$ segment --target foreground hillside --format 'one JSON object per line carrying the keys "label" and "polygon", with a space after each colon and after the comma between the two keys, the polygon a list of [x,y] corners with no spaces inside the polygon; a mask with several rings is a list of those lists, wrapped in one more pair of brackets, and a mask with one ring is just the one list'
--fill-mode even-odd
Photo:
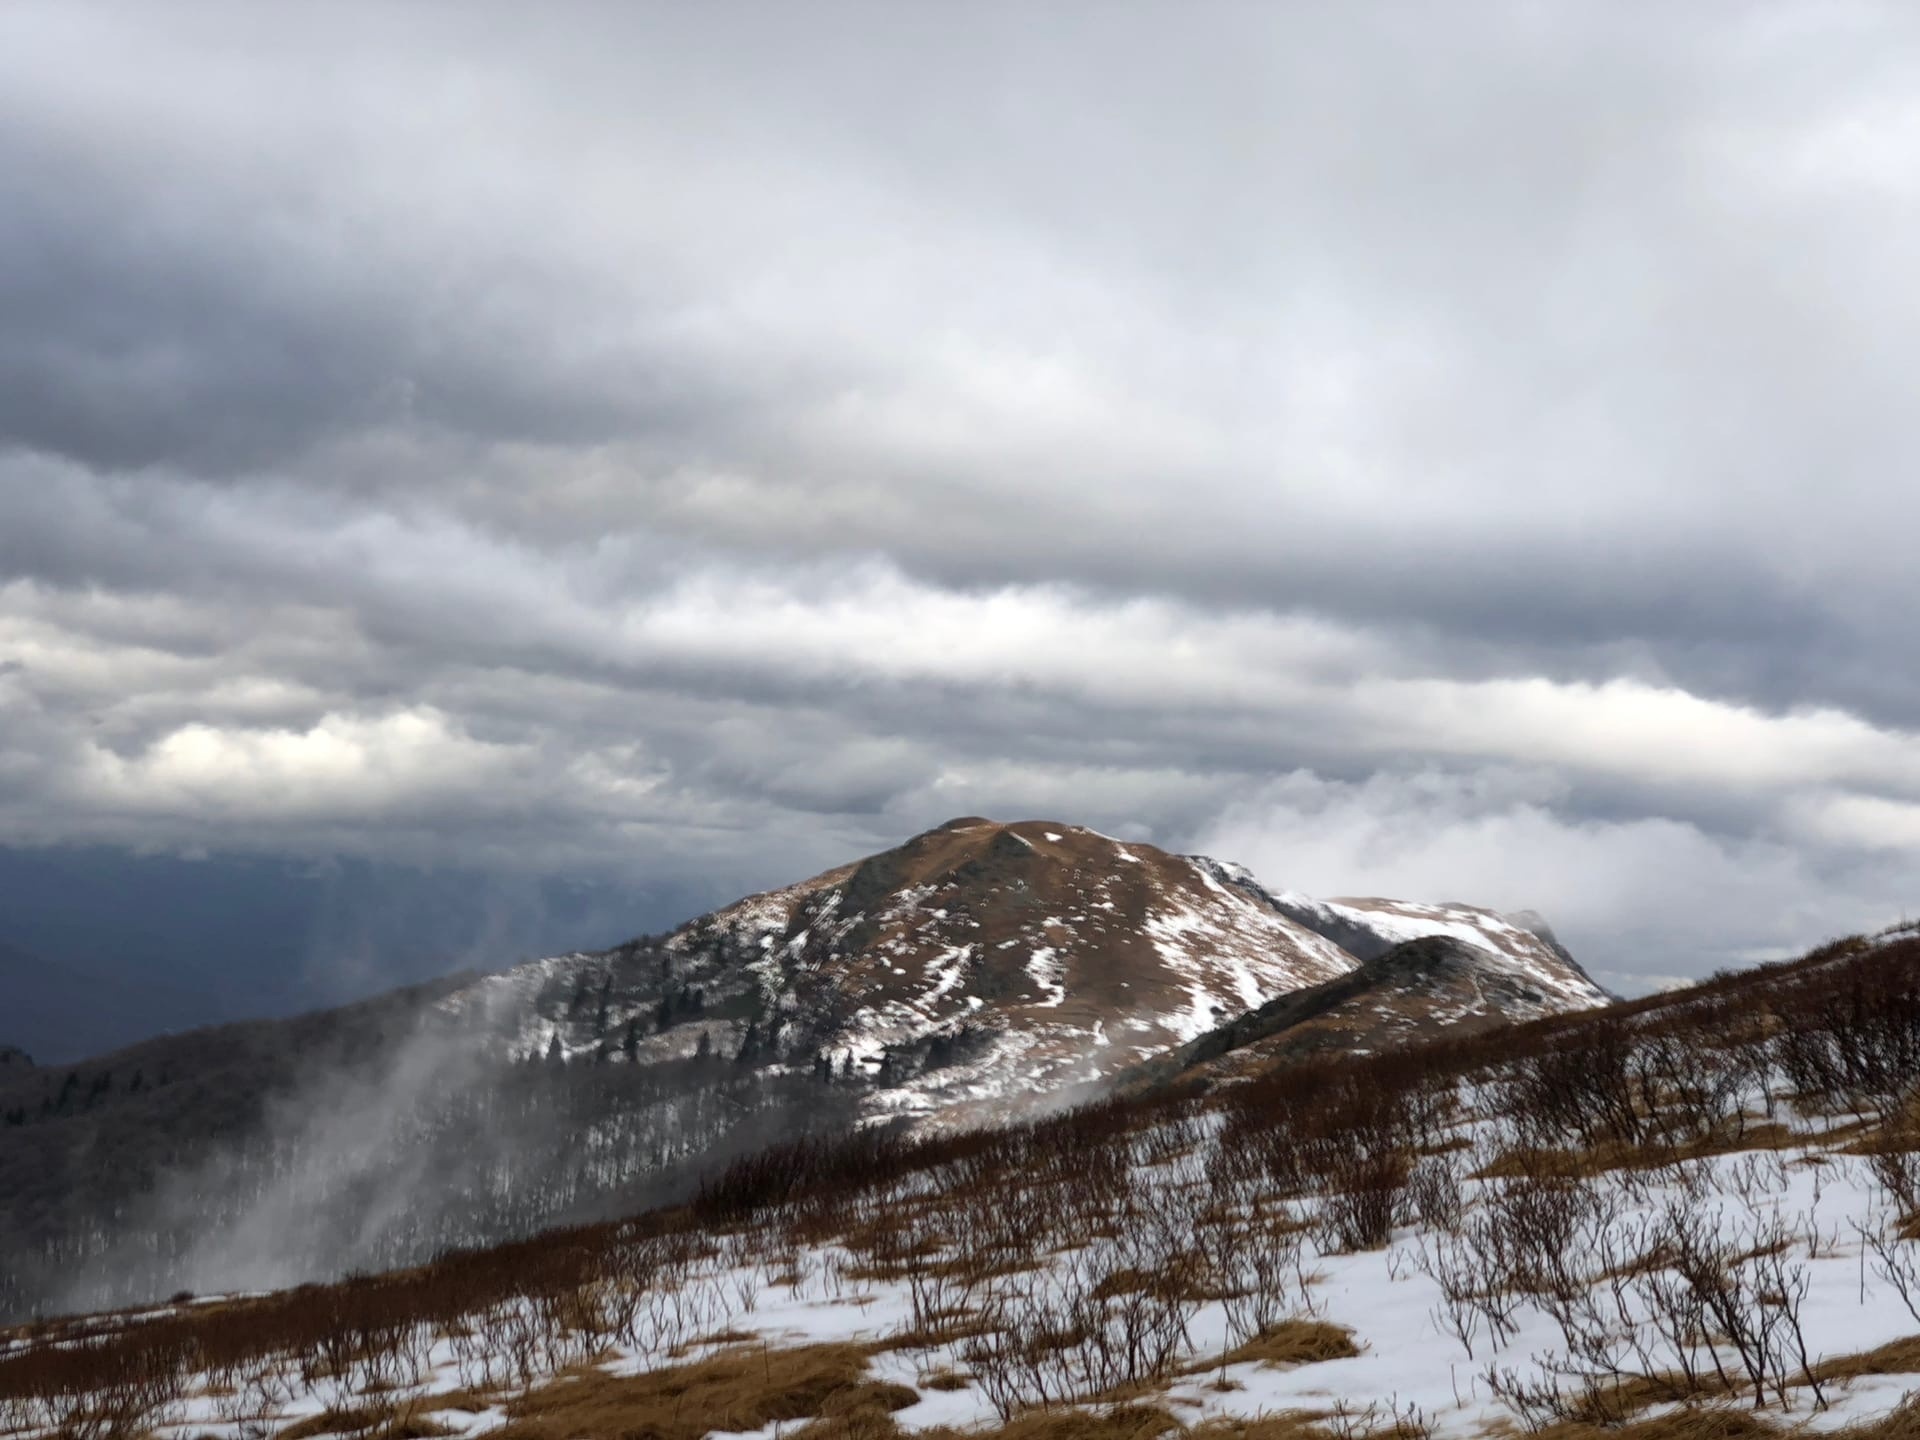
{"label": "foreground hillside", "polygon": [[1225,1440],[1500,1434],[1758,1437],[1788,1429],[1905,1438],[1920,1428],[1904,1399],[1920,1382],[1920,935],[1910,929],[1829,945],[1796,963],[1716,980],[1695,990],[1364,1056],[1278,1057],[1233,1075],[1176,1076],[1137,1095],[1002,1130],[912,1138],[875,1130],[763,1152],[711,1180],[689,1205],[335,1286],[40,1325],[0,1341],[0,1430],[20,1436],[496,1436],[516,1440],[608,1435],[693,1440],[710,1433],[862,1440],[961,1430],[1043,1440],[1126,1440],[1176,1431]]}
{"label": "foreground hillside", "polygon": [[892,849],[602,953],[551,956],[496,975],[460,977],[319,1015],[166,1037],[77,1067],[0,1066],[0,1320],[43,1311],[143,1303],[180,1289],[257,1289],[419,1262],[452,1246],[481,1244],[684,1199],[702,1175],[781,1136],[840,1134],[863,1124],[958,1130],[1068,1103],[1270,1001],[1359,972],[1411,933],[1472,936],[1476,964],[1519,979],[1517,987],[1479,987],[1477,1009],[1401,996],[1406,1036],[1603,1003],[1605,996],[1547,936],[1484,910],[1382,901],[1316,902],[1268,891],[1238,867],[1115,840],[1071,824],[958,819]]}

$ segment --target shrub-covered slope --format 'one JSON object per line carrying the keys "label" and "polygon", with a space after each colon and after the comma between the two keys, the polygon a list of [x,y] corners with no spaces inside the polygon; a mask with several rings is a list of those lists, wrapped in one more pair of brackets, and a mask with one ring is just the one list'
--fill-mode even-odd
{"label": "shrub-covered slope", "polygon": [[[441,1250],[603,1217],[686,1195],[701,1174],[774,1138],[879,1123],[962,1129],[1069,1102],[1254,1006],[1352,972],[1361,962],[1235,867],[1124,842],[1057,821],[1003,824],[972,818],[951,822],[890,850],[602,953],[552,956],[494,975],[460,977],[323,1014],[167,1036],[73,1067],[0,1069],[0,1315],[144,1301],[180,1288],[257,1288],[417,1262]],[[1556,1004],[1593,1003],[1574,967],[1545,950],[1497,955]],[[1458,929],[1462,908],[1445,906],[1418,923]]]}
{"label": "shrub-covered slope", "polygon": [[515,1440],[737,1432],[874,1440],[961,1427],[1010,1437],[1350,1437],[1500,1434],[1757,1437],[1798,1427],[1887,1437],[1913,1433],[1903,1398],[1920,1380],[1920,938],[1909,931],[1838,943],[1803,959],[1671,995],[1365,1055],[1280,1055],[1205,1087],[1181,1083],[1000,1130],[914,1137],[874,1129],[762,1151],[713,1178],[688,1205],[339,1285],[47,1324],[0,1340],[0,1428],[24,1435],[498,1435]]}

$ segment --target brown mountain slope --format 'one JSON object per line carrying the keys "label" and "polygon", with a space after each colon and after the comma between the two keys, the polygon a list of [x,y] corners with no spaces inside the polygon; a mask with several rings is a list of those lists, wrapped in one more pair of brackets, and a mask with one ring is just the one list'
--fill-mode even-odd
{"label": "brown mountain slope", "polygon": [[731,949],[750,951],[765,1014],[790,1044],[848,1059],[886,1080],[873,1103],[889,1113],[918,1115],[1022,1097],[1100,1078],[1189,1039],[1276,995],[1339,976],[1356,963],[1348,953],[1190,859],[1057,822],[998,823],[971,817],[950,822],[897,848],[789,888],[744,900],[674,935],[668,948],[692,958],[723,935]]}
{"label": "brown mountain slope", "polygon": [[965,816],[865,859],[727,906],[649,944],[644,985],[625,954],[558,956],[488,979],[447,1005],[505,1016],[505,1043],[513,1052],[601,1058],[635,1012],[651,1017],[662,994],[698,996],[633,1042],[632,1060],[684,1060],[704,1050],[766,1067],[861,1079],[863,1112],[949,1126],[989,1122],[1036,1101],[1058,1104],[1293,993],[1336,982],[1407,935],[1459,936],[1475,962],[1412,989],[1368,969],[1366,1004],[1349,1007],[1350,1043],[1362,1046],[1458,1023],[1488,1023],[1603,1003],[1607,997],[1550,938],[1487,909],[1378,900],[1330,903],[1264,889],[1244,868],[1051,821],[998,822]]}
{"label": "brown mountain slope", "polygon": [[[1152,1086],[1182,1079],[1212,1083],[1244,1077],[1281,1063],[1317,1053],[1377,1054],[1445,1037],[1460,1037],[1501,1025],[1606,1006],[1609,997],[1568,960],[1563,974],[1552,975],[1533,954],[1521,960],[1495,953],[1450,934],[1434,934],[1401,943],[1332,980],[1278,997],[1177,1049],[1143,1064],[1125,1082],[1129,1087]],[[1571,1003],[1568,994],[1584,995],[1584,1003]]]}
{"label": "brown mountain slope", "polygon": [[[1067,1104],[1253,1010],[1255,1021],[1228,1032],[1248,1039],[1277,1012],[1300,1019],[1299,991],[1333,1041],[1330,997],[1347,999],[1345,1044],[1383,1045],[1428,1026],[1564,1008],[1574,972],[1526,944],[1477,952],[1458,980],[1394,989],[1376,960],[1344,989],[1357,957],[1287,913],[1242,870],[1057,822],[961,819],[894,848],[604,952],[564,954],[323,1015],[168,1037],[78,1066],[1,1079],[0,1249],[28,1257],[10,1300],[0,1273],[0,1311],[60,1296],[101,1305],[182,1288],[255,1288],[353,1267],[378,1267],[678,1194],[725,1157],[780,1139],[894,1120],[919,1130],[992,1124]],[[1519,934],[1463,917],[1465,907],[1404,907],[1391,923]],[[121,1242],[80,1275],[68,1258],[101,1234]]]}
{"label": "brown mountain slope", "polygon": [[1506,914],[1461,902],[1432,903],[1376,897],[1346,897],[1324,900],[1290,891],[1267,890],[1244,867],[1194,856],[1225,881],[1253,893],[1296,922],[1339,945],[1361,962],[1371,960],[1410,940],[1439,935],[1450,936],[1493,956],[1504,968],[1525,973],[1530,986],[1559,1009],[1586,1009],[1613,998],[1584,972],[1540,915],[1527,911]]}

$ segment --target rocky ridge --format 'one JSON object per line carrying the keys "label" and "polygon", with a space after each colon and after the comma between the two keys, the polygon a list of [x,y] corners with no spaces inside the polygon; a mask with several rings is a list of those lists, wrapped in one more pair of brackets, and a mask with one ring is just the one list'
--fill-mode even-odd
{"label": "rocky ridge", "polygon": [[[1445,1024],[1480,1024],[1605,1003],[1608,994],[1587,977],[1536,916],[1506,916],[1479,907],[1365,898],[1325,901],[1264,887],[1245,868],[1045,820],[1006,824],[965,816],[868,858],[729,905],[662,937],[603,954],[555,957],[488,978],[442,1002],[449,1013],[486,1013],[508,1052],[567,1060],[683,1061],[703,1055],[861,1084],[865,1117],[949,1126],[984,1122],[1093,1093],[1106,1080],[1189,1045],[1267,1004],[1365,970],[1377,1009],[1393,1012],[1399,1032]],[[1408,939],[1450,936],[1473,962],[1446,984],[1396,988],[1369,967]]]}

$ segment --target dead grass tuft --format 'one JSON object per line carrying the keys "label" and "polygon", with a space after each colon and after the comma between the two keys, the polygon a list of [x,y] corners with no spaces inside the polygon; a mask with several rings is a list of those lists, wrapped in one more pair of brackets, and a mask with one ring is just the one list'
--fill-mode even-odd
{"label": "dead grass tuft", "polygon": [[440,1437],[452,1436],[461,1433],[456,1429],[446,1426],[422,1413],[412,1412],[396,1417],[394,1421],[377,1429],[373,1433],[375,1440],[436,1440]]}
{"label": "dead grass tuft", "polygon": [[793,1440],[898,1440],[903,1435],[890,1410],[877,1403],[863,1403],[845,1412],[812,1420],[794,1433]]}
{"label": "dead grass tuft", "polygon": [[1751,1409],[1718,1405],[1685,1408],[1657,1417],[1626,1425],[1613,1432],[1626,1440],[1760,1440],[1780,1433],[1778,1427],[1756,1415]]}
{"label": "dead grass tuft", "polygon": [[1905,1374],[1920,1374],[1920,1336],[1910,1336],[1889,1343],[1874,1350],[1857,1354],[1828,1358],[1815,1367],[1816,1377],[1821,1380],[1847,1380],[1870,1375]]}
{"label": "dead grass tuft", "polygon": [[953,1346],[967,1340],[992,1333],[992,1324],[972,1310],[960,1310],[932,1318],[927,1324],[916,1327],[910,1325],[888,1333],[884,1339],[875,1344],[875,1350],[929,1350]]}
{"label": "dead grass tuft", "polygon": [[1138,1268],[1123,1268],[1114,1271],[1103,1277],[1093,1290],[1093,1298],[1106,1299],[1123,1295],[1157,1290],[1163,1282],[1158,1277]]}
{"label": "dead grass tuft", "polygon": [[[1104,1409],[1062,1408],[1030,1411],[1012,1419],[984,1440],[1149,1440],[1184,1428],[1170,1412],[1157,1406],[1119,1405]],[[983,1440],[981,1434],[941,1428],[918,1432],[922,1440]]]}
{"label": "dead grass tuft", "polygon": [[1920,1440],[1920,1402],[1910,1397],[1885,1416],[1875,1421],[1864,1422],[1833,1433],[1840,1440]]}
{"label": "dead grass tuft", "polygon": [[431,1418],[430,1405],[424,1402],[414,1402],[397,1406],[383,1405],[327,1410],[291,1425],[277,1434],[274,1440],[309,1440],[313,1437],[331,1435],[365,1437],[369,1440],[436,1440],[459,1432]]}
{"label": "dead grass tuft", "polygon": [[370,1408],[326,1410],[296,1423],[278,1432],[276,1440],[307,1440],[313,1436],[340,1434],[359,1434],[371,1429],[387,1413]]}
{"label": "dead grass tuft", "polygon": [[751,1332],[728,1329],[703,1336],[691,1342],[687,1349],[753,1344],[759,1343],[759,1337]]}
{"label": "dead grass tuft", "polygon": [[869,1348],[843,1344],[779,1349],[733,1348],[694,1363],[629,1377],[598,1372],[542,1387],[507,1404],[508,1425],[492,1433],[500,1440],[570,1440],[583,1434],[610,1440],[697,1440],[713,1430],[754,1431],[777,1421],[835,1419],[845,1422],[813,1436],[813,1440],[828,1440],[827,1431],[846,1440],[885,1440],[895,1428],[874,1418],[917,1402],[919,1394],[911,1388],[867,1379]]}
{"label": "dead grass tuft", "polygon": [[1328,1440],[1332,1433],[1324,1423],[1327,1418],[1325,1412],[1283,1411],[1252,1417],[1222,1416],[1204,1422],[1188,1430],[1182,1440]]}
{"label": "dead grass tuft", "polygon": [[1255,1362],[1271,1366],[1308,1364],[1360,1355],[1350,1329],[1322,1321],[1291,1319],[1269,1327],[1259,1335],[1213,1360],[1190,1368],[1188,1373],[1199,1373],[1225,1365]]}
{"label": "dead grass tuft", "polygon": [[1609,1139],[1578,1149],[1519,1146],[1504,1151],[1473,1176],[1482,1179],[1511,1178],[1567,1179],[1594,1178],[1612,1171],[1657,1169],[1674,1163],[1751,1150],[1782,1150],[1796,1141],[1792,1128],[1774,1121],[1748,1122],[1739,1128],[1728,1126],[1715,1136],[1674,1144],[1656,1142],[1635,1144]]}
{"label": "dead grass tuft", "polygon": [[1535,1431],[1535,1440],[1771,1440],[1787,1432],[1740,1405],[1713,1405],[1686,1406],[1652,1418],[1617,1425],[1571,1420]]}
{"label": "dead grass tuft", "polygon": [[464,1388],[438,1392],[425,1397],[417,1404],[419,1409],[429,1412],[453,1411],[468,1414],[478,1414],[491,1408],[499,1399],[498,1395],[479,1390]]}

